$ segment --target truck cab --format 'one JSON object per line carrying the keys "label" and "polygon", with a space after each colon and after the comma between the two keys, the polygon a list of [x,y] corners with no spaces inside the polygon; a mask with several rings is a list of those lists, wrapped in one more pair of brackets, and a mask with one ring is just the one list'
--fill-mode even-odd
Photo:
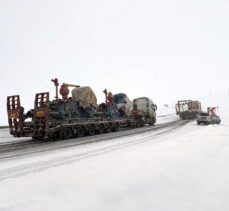
{"label": "truck cab", "polygon": [[156,123],[156,114],[157,106],[150,98],[146,97],[142,97],[134,99],[133,103],[133,107],[143,112],[143,114],[146,124],[153,125]]}

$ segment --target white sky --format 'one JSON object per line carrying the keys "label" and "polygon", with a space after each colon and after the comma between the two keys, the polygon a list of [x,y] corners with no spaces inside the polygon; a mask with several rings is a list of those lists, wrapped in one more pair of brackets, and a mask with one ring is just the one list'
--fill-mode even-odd
{"label": "white sky", "polygon": [[130,98],[145,96],[149,97],[159,104],[175,102],[179,99],[197,99],[201,96],[228,92],[229,84],[229,1],[225,0],[195,0],[191,1],[177,0],[117,0],[113,1],[105,0],[86,0],[82,1],[76,0],[55,1],[41,0],[0,0],[0,88],[1,92],[0,99],[0,125],[7,123],[6,107],[6,96],[20,94],[23,106],[27,109],[32,108],[36,92],[50,91],[54,97],[54,87],[49,80],[56,77],[62,82],[91,86],[97,95],[99,102],[105,100],[102,91],[106,88],[114,93],[121,92],[127,93]]}

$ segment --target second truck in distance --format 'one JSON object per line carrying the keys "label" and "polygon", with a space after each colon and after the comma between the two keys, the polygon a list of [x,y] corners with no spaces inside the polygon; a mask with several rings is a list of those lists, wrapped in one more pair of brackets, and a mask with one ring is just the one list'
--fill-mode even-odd
{"label": "second truck in distance", "polygon": [[176,105],[176,114],[180,116],[180,118],[184,120],[187,119],[194,119],[198,116],[197,115],[201,110],[201,103],[199,101],[185,100],[180,100]]}

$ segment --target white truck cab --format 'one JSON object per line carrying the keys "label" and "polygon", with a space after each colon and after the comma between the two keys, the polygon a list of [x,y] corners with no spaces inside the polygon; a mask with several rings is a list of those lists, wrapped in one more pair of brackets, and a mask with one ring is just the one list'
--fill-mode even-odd
{"label": "white truck cab", "polygon": [[157,106],[150,98],[146,97],[142,97],[134,99],[133,103],[133,107],[143,112],[143,115],[145,119],[146,124],[153,125],[156,123],[156,114]]}

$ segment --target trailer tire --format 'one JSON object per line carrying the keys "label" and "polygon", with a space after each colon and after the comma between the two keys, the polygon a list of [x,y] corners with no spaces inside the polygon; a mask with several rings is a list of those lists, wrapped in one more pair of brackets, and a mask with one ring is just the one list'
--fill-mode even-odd
{"label": "trailer tire", "polygon": [[91,136],[95,135],[96,131],[96,129],[95,125],[91,124],[90,126],[89,124],[88,131],[88,135]]}
{"label": "trailer tire", "polygon": [[98,125],[96,131],[97,134],[103,134],[104,132],[104,127],[101,123],[101,125]]}
{"label": "trailer tire", "polygon": [[114,132],[117,132],[119,129],[119,124],[117,123],[115,123],[112,128],[113,133]]}
{"label": "trailer tire", "polygon": [[144,127],[145,126],[145,122],[143,121],[141,121],[140,126],[140,127]]}
{"label": "trailer tire", "polygon": [[112,127],[111,124],[106,124],[105,128],[105,132],[110,133],[112,131]]}
{"label": "trailer tire", "polygon": [[73,138],[73,132],[71,128],[62,128],[62,130],[60,132],[60,138],[63,139],[68,139]]}
{"label": "trailer tire", "polygon": [[79,138],[84,136],[85,134],[85,130],[83,126],[80,126],[77,131],[77,137],[79,137]]}
{"label": "trailer tire", "polygon": [[140,121],[136,122],[136,128],[137,128],[141,127],[141,123],[139,122]]}

